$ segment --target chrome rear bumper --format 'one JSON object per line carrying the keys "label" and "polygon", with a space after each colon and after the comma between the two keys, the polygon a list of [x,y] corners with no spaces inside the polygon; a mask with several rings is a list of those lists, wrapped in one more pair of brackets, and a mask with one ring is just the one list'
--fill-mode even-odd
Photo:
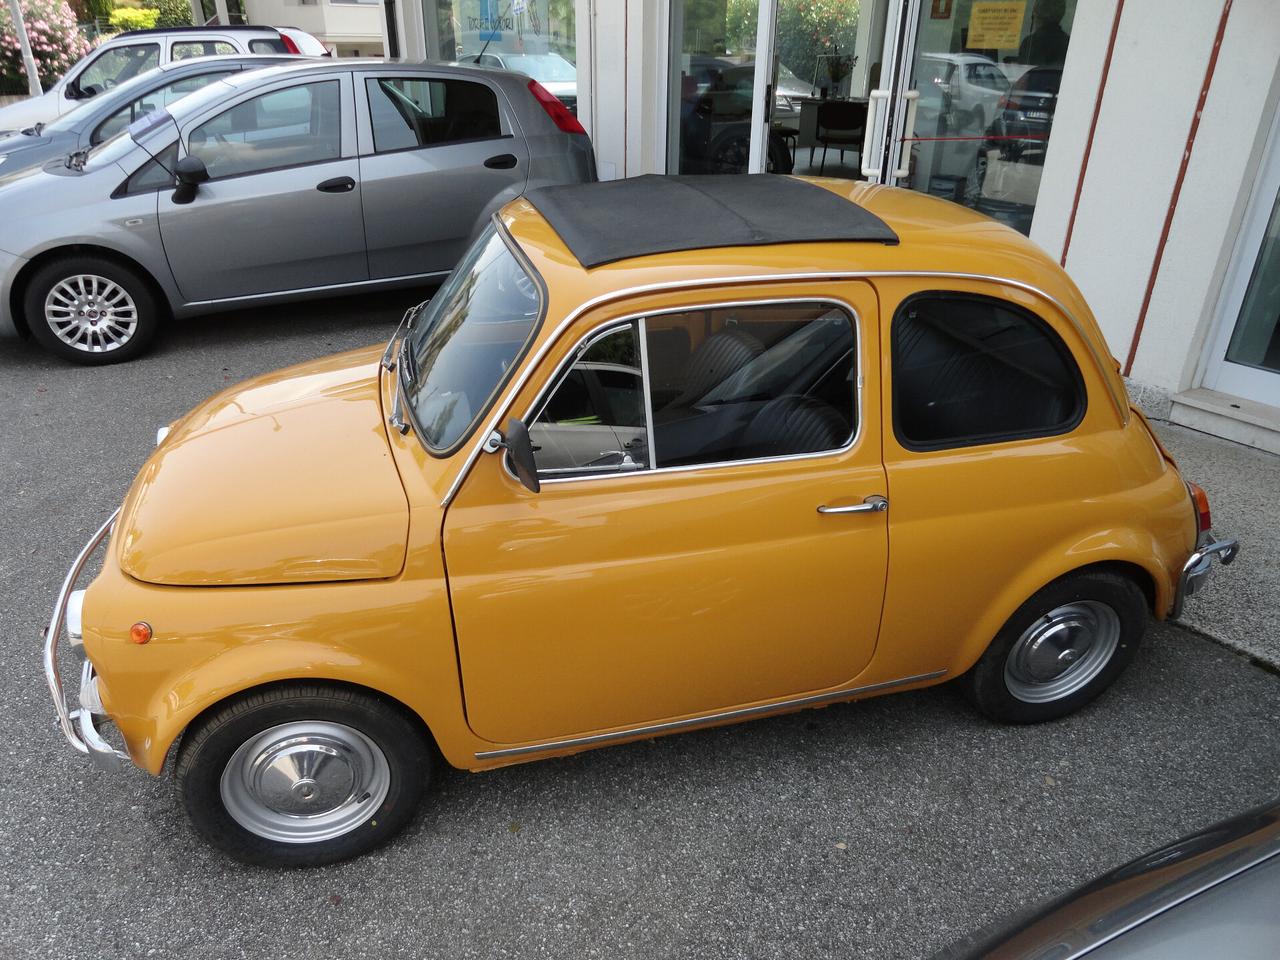
{"label": "chrome rear bumper", "polygon": [[1198,593],[1205,584],[1213,565],[1213,561],[1216,556],[1223,565],[1230,565],[1239,553],[1239,544],[1237,539],[1232,538],[1217,540],[1207,533],[1202,536],[1196,549],[1184,564],[1179,580],[1171,616],[1176,619],[1181,613],[1186,599]]}
{"label": "chrome rear bumper", "polygon": [[[88,756],[96,768],[115,771],[130,759],[127,753],[116,749],[103,739],[97,728],[95,717],[104,714],[98,694],[96,677],[92,663],[86,658],[82,668],[78,708],[71,709],[66,700],[58,667],[57,657],[60,640],[67,623],[69,607],[77,607],[71,612],[78,628],[79,614],[78,605],[71,602],[77,582],[87,562],[109,534],[119,513],[118,508],[81,550],[65,578],[55,604],[52,616],[43,636],[43,662],[45,677],[54,702],[58,725],[71,746],[77,751]],[[80,638],[72,637],[74,643]]]}

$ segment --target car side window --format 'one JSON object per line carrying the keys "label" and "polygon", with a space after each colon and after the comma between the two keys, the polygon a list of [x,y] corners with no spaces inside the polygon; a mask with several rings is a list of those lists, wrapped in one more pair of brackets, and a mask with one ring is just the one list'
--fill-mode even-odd
{"label": "car side window", "polygon": [[239,52],[231,43],[224,41],[207,41],[186,41],[174,42],[171,48],[171,59],[175,61],[205,56],[222,55],[233,55]]}
{"label": "car side window", "polygon": [[177,144],[175,143],[166,148],[136,171],[113,193],[113,197],[117,197],[149,192],[174,186],[174,170],[177,158]]}
{"label": "car side window", "polygon": [[[857,341],[853,318],[842,308],[826,303],[807,302],[719,307],[649,316],[590,341],[542,405],[530,429],[540,474],[550,476],[610,473],[797,456],[838,450],[851,443],[857,428]],[[643,340],[644,370],[637,345]]]}
{"label": "car side window", "polygon": [[211,179],[223,178],[340,158],[340,86],[337,79],[288,87],[262,94],[238,104],[193,129],[188,138],[188,152],[204,161]]}
{"label": "car side window", "polygon": [[801,455],[846,447],[856,433],[856,342],[853,318],[843,309],[824,302],[741,305],[647,317],[645,326],[653,416],[655,462],[658,468]]}
{"label": "car side window", "polygon": [[900,305],[891,327],[893,418],[898,440],[909,449],[928,450],[1066,433],[1080,421],[1086,404],[1080,371],[1064,342],[1045,322],[1017,305],[990,297],[941,291],[918,294]]}
{"label": "car side window", "polygon": [[101,92],[116,86],[159,64],[160,46],[154,43],[125,45],[104,50],[76,79],[75,84],[82,93]]}
{"label": "car side window", "polygon": [[229,70],[182,78],[137,98],[113,113],[100,123],[91,136],[91,143],[95,144],[105,141],[145,114],[164,107],[214,81],[230,75],[236,71]]}
{"label": "car side window", "polygon": [[366,79],[375,153],[432,146],[459,141],[502,137],[501,120],[496,94],[487,85],[465,80],[379,77]]}
{"label": "car side window", "polygon": [[540,476],[550,477],[615,473],[643,469],[649,465],[642,373],[640,367],[638,325],[634,322],[613,329],[586,343],[530,425],[530,436]]}

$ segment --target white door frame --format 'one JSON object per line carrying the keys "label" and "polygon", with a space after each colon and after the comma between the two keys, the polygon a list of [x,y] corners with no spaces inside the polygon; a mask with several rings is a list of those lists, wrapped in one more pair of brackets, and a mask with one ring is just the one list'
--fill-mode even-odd
{"label": "white door frame", "polygon": [[1200,386],[1274,406],[1280,406],[1280,374],[1226,361],[1225,355],[1238,322],[1243,304],[1280,190],[1280,112],[1274,116],[1245,213],[1232,251],[1215,312],[1213,331],[1198,365],[1194,382]]}
{"label": "white door frame", "polygon": [[[866,139],[861,160],[862,174],[871,182],[893,185],[899,177],[906,176],[907,163],[902,161],[903,146],[896,134],[907,124],[914,125],[914,97],[907,97],[922,0],[888,0],[881,60],[882,66],[878,89],[869,91],[870,101]],[[910,145],[906,149],[908,163]]]}
{"label": "white door frame", "polygon": [[767,168],[770,103],[775,64],[777,57],[775,46],[777,0],[759,0],[752,102],[750,145],[748,173],[765,172]]}

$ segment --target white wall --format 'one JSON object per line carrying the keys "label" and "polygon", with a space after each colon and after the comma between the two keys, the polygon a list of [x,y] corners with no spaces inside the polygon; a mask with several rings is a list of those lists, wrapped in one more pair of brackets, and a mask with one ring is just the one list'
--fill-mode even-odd
{"label": "white wall", "polygon": [[669,0],[577,0],[577,32],[579,117],[593,140],[601,180],[665,171],[665,102]]}
{"label": "white wall", "polygon": [[[1098,318],[1114,354],[1124,361],[1129,351],[1223,7],[1221,0],[1126,0],[1066,263]],[[1194,387],[1196,372],[1212,322],[1222,276],[1260,156],[1267,120],[1275,108],[1277,69],[1280,64],[1280,14],[1274,0],[1235,0],[1148,310],[1131,376],[1139,383],[1172,393]],[[1115,9],[1114,1],[1080,0],[1031,237],[1056,257],[1061,255]]]}

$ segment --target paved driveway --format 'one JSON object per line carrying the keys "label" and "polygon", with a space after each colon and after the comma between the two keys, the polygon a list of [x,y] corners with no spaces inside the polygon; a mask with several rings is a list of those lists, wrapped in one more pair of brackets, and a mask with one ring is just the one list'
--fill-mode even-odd
{"label": "paved driveway", "polygon": [[0,728],[4,733],[0,799],[0,950],[5,957],[611,957],[920,957],[969,929],[1274,794],[1280,771],[1280,679],[1181,628],[1154,627],[1136,664],[1107,696],[1077,717],[1038,728],[998,728],[980,719],[947,687],[481,774],[445,771],[424,814],[401,839],[363,860],[311,872],[266,872],[231,865],[189,835],[167,783],[134,771],[113,778],[95,773],[69,751],[54,728],[38,662],[38,631],[75,548],[116,505],[153,442],[154,430],[222,386],[263,370],[388,337],[410,295],[192,320],[141,362],[99,370],[67,368],[28,345],[0,339],[0,607],[8,620],[0,640]]}

